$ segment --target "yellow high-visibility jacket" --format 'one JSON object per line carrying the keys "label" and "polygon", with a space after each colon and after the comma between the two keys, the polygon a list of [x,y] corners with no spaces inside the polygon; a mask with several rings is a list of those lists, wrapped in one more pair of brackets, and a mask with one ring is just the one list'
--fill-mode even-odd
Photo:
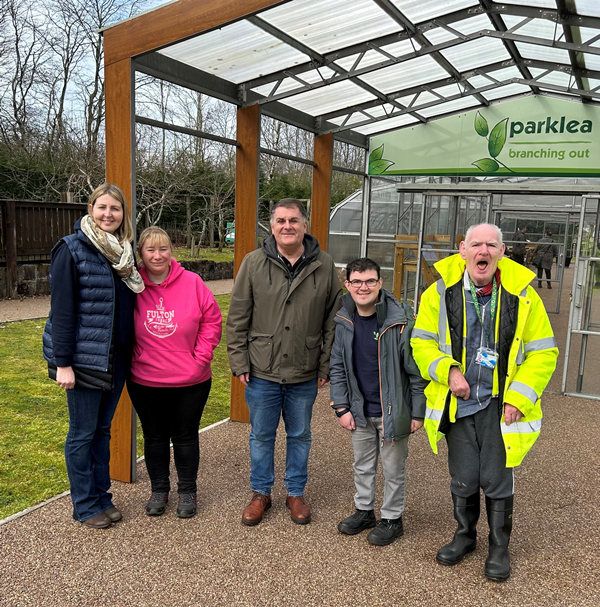
{"label": "yellow high-visibility jacket", "polygon": [[[555,369],[558,351],[547,313],[539,296],[529,284],[535,276],[533,272],[505,257],[498,264],[501,274],[498,308],[495,318],[495,343],[499,356],[493,378],[493,395],[498,397],[500,405],[499,421],[505,446],[507,467],[518,466],[537,439],[541,430],[542,414],[540,398]],[[434,264],[442,278],[423,293],[411,342],[414,358],[424,378],[431,381],[425,391],[427,403],[424,423],[433,452],[437,454],[437,443],[456,419],[457,401],[449,390],[448,376],[451,366],[457,366],[465,373],[466,313],[463,282],[466,263],[457,253]],[[504,403],[515,405],[523,414],[521,420],[508,426],[504,422]]]}

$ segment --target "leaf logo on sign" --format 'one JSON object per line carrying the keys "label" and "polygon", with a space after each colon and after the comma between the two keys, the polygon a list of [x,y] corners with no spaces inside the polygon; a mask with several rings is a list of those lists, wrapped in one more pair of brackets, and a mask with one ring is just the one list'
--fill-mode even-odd
{"label": "leaf logo on sign", "polygon": [[384,146],[383,144],[371,152],[369,156],[369,175],[378,175],[383,173],[391,166],[395,164],[394,162],[387,160],[383,159],[383,154]]}
{"label": "leaf logo on sign", "polygon": [[487,139],[490,158],[483,158],[471,164],[475,166],[483,172],[488,173],[492,173],[498,171],[501,166],[512,172],[510,168],[497,159],[503,148],[506,142],[508,117],[497,123],[490,132],[488,123],[478,110],[475,117],[474,128],[478,135]]}

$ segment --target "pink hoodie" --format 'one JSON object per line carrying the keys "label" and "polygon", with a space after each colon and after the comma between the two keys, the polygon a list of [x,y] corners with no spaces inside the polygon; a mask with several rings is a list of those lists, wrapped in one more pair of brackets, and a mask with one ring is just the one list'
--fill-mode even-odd
{"label": "pink hoodie", "polygon": [[214,296],[198,275],[183,268],[176,260],[172,259],[169,274],[162,284],[156,285],[150,281],[145,268],[141,267],[140,272],[146,288],[137,296],[134,317],[135,341],[130,379],[139,384],[157,387],[180,387],[199,384],[212,376],[210,362],[213,357],[213,350],[220,342],[222,331],[222,316]]}

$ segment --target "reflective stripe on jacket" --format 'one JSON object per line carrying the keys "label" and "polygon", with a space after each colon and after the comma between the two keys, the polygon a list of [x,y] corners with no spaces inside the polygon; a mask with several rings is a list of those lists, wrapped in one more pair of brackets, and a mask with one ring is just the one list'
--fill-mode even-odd
{"label": "reflective stripe on jacket", "polygon": [[[529,283],[535,276],[532,271],[504,257],[498,265],[501,271],[501,288],[495,323],[496,352],[500,355],[493,376],[493,395],[501,395],[499,418],[506,451],[507,467],[517,467],[538,438],[541,428],[542,415],[540,398],[555,369],[558,352],[551,325],[541,299]],[[448,388],[448,376],[451,366],[457,366],[465,373],[466,310],[462,281],[466,264],[458,254],[437,262],[435,266],[442,278],[427,289],[423,295],[411,341],[414,357],[424,378],[432,380],[425,392],[428,399],[424,424],[433,450],[437,454],[437,442],[447,432],[448,424],[456,421],[457,401]],[[518,408],[523,414],[521,420],[508,426],[504,422],[503,403],[508,403]]]}

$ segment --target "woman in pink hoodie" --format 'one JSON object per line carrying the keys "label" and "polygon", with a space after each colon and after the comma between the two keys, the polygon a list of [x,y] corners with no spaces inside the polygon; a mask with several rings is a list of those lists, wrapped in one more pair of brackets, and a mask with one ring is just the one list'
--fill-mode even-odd
{"label": "woman in pink hoodie", "polygon": [[137,298],[134,316],[135,344],[128,390],[142,426],[145,444],[145,461],[151,482],[152,495],[146,506],[146,513],[151,516],[164,514],[170,489],[170,442],[172,441],[178,480],[179,501],[176,514],[183,519],[194,516],[197,508],[196,481],[199,465],[198,431],[201,417],[211,388],[211,363],[214,349],[220,341],[222,332],[222,315],[213,294],[198,275],[185,269],[171,256],[172,245],[168,234],[160,228],[153,227],[143,230],[138,242],[138,254],[143,264],[140,271],[146,288]]}

